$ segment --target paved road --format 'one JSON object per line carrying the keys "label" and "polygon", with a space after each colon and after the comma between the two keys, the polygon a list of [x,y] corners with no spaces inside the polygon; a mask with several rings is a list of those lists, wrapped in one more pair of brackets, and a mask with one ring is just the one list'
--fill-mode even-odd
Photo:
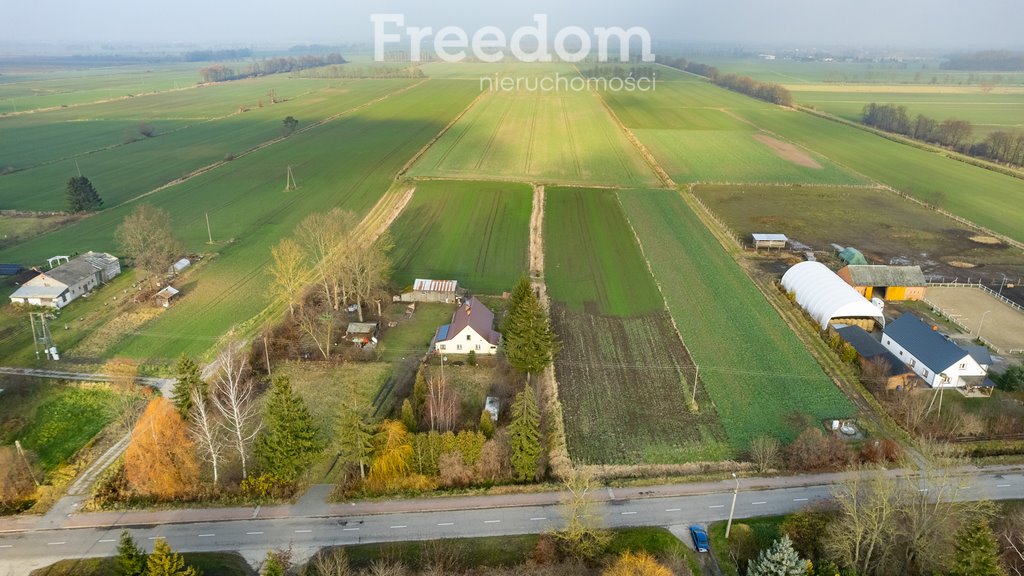
{"label": "paved road", "polygon": [[[11,367],[0,366],[0,373],[51,379],[103,382],[112,381],[113,377],[108,374],[71,372],[66,371]],[[169,398],[173,395],[175,380],[167,378],[137,377],[136,379],[139,383],[152,386],[160,390],[162,395]]]}
{"label": "paved road", "polygon": [[[316,511],[303,504],[270,508],[87,514],[73,516],[62,528],[0,532],[0,575],[20,575],[63,558],[78,558],[113,555],[121,528],[127,526],[137,540],[150,546],[155,538],[166,538],[174,549],[185,551],[236,550],[255,562],[269,549],[291,545],[300,557],[324,546],[406,540],[537,533],[560,525],[557,492],[508,496],[451,498],[325,505]],[[726,519],[732,497],[732,482],[698,484],[600,491],[599,510],[608,526],[680,526]],[[820,475],[806,478],[743,479],[735,511],[738,518],[787,513],[830,497],[830,485],[841,475]],[[1024,498],[1024,471],[1009,467],[966,473],[961,478],[962,500]],[[200,511],[223,520],[192,521]],[[784,485],[819,479],[828,483],[800,486]],[[919,479],[907,479],[919,486]]]}

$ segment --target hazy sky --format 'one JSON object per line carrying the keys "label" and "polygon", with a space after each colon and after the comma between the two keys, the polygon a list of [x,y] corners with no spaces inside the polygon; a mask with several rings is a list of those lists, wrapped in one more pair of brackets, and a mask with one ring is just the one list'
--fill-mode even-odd
{"label": "hazy sky", "polygon": [[0,44],[20,43],[125,42],[238,44],[372,41],[373,28],[368,16],[372,13],[405,13],[408,25],[440,27],[453,24],[471,30],[490,23],[508,29],[531,24],[533,12],[548,13],[553,29],[575,24],[589,30],[596,26],[645,26],[656,41],[709,42],[744,44],[889,46],[942,48],[965,47],[1011,48],[1023,46],[1024,0],[630,0],[618,2],[583,2],[519,0],[482,1],[422,0],[183,0],[6,0],[0,12]]}

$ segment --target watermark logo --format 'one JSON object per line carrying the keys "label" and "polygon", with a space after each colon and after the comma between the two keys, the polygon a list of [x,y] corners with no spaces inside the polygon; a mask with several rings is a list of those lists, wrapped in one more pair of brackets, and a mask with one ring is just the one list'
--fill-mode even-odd
{"label": "watermark logo", "polygon": [[551,38],[546,14],[533,15],[534,25],[518,27],[510,36],[497,26],[485,26],[470,34],[464,29],[456,26],[446,26],[434,32],[432,27],[406,26],[404,14],[385,14],[371,14],[370,19],[374,26],[374,56],[376,61],[383,61],[390,45],[392,49],[405,47],[411,61],[422,62],[422,48],[425,42],[432,42],[433,53],[443,62],[462,62],[471,56],[480,62],[495,63],[510,57],[522,62],[552,62],[556,58],[561,62],[576,63],[595,56],[598,62],[609,62],[613,44],[618,51],[618,62],[629,62],[630,49],[634,42],[639,44],[641,61],[648,63],[655,61],[651,48],[651,35],[645,28],[637,26],[628,28],[616,27],[595,27],[591,33],[577,25],[560,28]]}
{"label": "watermark logo", "polygon": [[598,76],[563,75],[559,73],[546,76],[517,76],[496,74],[480,78],[480,90],[494,92],[580,92],[589,91],[612,92],[647,92],[656,90],[657,80],[654,75],[637,77],[631,76],[614,76],[610,77]]}

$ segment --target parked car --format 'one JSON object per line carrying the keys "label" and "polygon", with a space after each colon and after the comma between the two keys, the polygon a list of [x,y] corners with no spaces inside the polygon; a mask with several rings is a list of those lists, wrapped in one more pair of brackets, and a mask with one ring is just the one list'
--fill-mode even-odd
{"label": "parked car", "polygon": [[709,540],[706,531],[701,527],[697,525],[693,525],[689,528],[694,547],[697,552],[709,552]]}

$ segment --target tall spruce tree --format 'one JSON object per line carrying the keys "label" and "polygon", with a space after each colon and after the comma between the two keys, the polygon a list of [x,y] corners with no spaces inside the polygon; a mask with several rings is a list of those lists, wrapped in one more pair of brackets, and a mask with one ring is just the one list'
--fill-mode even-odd
{"label": "tall spruce tree", "polygon": [[958,532],[954,548],[953,566],[949,572],[950,576],[1003,576],[1007,574],[1000,565],[998,543],[988,523],[982,516],[972,521],[965,523]]}
{"label": "tall spruce tree", "polygon": [[374,439],[376,430],[369,422],[365,414],[368,410],[363,412],[350,405],[345,404],[342,408],[338,423],[338,434],[340,441],[341,458],[347,463],[358,464],[361,478],[366,478],[366,467],[374,451]]}
{"label": "tall spruce tree", "polygon": [[139,546],[127,530],[122,530],[118,547],[117,566],[119,576],[142,576],[146,573],[147,561],[147,556],[143,549]]}
{"label": "tall spruce tree", "polygon": [[780,539],[776,540],[770,548],[761,551],[757,558],[748,565],[747,576],[803,576],[807,574],[808,562],[800,557],[793,547],[792,542],[787,535],[783,535]]}
{"label": "tall spruce tree", "polygon": [[147,563],[146,576],[201,576],[202,573],[193,567],[186,565],[182,556],[173,550],[163,538],[156,540],[153,553],[149,554],[147,558]]}
{"label": "tall spruce tree", "polygon": [[527,280],[523,278],[516,287],[510,302],[508,315],[504,324],[503,340],[506,358],[512,367],[527,374],[528,382],[531,375],[542,371],[552,362],[557,349],[557,343],[547,314]]}
{"label": "tall spruce tree", "polygon": [[177,364],[177,378],[173,401],[180,415],[187,421],[192,408],[192,396],[190,392],[194,389],[198,389],[204,398],[208,393],[208,385],[202,378],[198,365],[189,356],[181,355]]}
{"label": "tall spruce tree", "polygon": [[304,400],[294,392],[287,377],[281,376],[274,379],[269,397],[264,408],[264,427],[256,443],[256,457],[265,471],[272,473],[286,481],[295,481],[308,464],[324,449],[325,444]]}
{"label": "tall spruce tree", "polygon": [[512,407],[512,420],[509,427],[511,450],[511,461],[518,481],[531,481],[536,479],[539,460],[541,453],[540,417],[536,401],[531,387],[528,383],[523,391],[518,394]]}
{"label": "tall spruce tree", "polygon": [[69,211],[74,213],[97,210],[102,206],[103,201],[89,179],[83,176],[77,176],[69,179],[67,186],[67,204]]}

